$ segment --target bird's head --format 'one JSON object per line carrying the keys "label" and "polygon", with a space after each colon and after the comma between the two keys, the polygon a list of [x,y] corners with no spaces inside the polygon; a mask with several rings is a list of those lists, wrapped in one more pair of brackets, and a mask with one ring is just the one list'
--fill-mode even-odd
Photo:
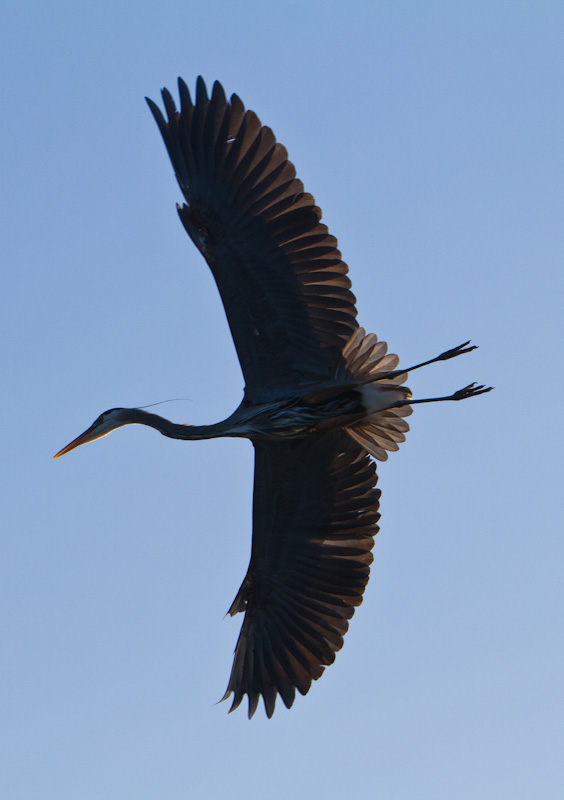
{"label": "bird's head", "polygon": [[131,409],[118,408],[114,408],[101,413],[89,428],[57,453],[53,458],[57,458],[79,446],[103,437],[115,429],[124,425],[131,421],[130,417]]}

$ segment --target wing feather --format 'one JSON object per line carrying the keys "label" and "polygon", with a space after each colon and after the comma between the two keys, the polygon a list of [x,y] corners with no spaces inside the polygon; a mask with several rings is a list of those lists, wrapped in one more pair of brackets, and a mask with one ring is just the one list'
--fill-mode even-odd
{"label": "wing feather", "polygon": [[211,268],[223,302],[246,383],[246,397],[253,402],[263,402],[332,380],[346,342],[357,328],[355,300],[335,238],[328,233],[312,195],[305,192],[284,147],[277,142],[271,129],[262,125],[254,112],[246,110],[236,94],[228,101],[220,84],[215,82],[210,98],[203,80],[198,78],[194,103],[185,82],[179,80],[180,112],[166,88],[162,93],[166,119],[154,102],[147,100],[158,125],[187,204],[178,210],[185,228]]}
{"label": "wing feather", "polygon": [[369,575],[374,537],[377,531],[379,492],[375,467],[365,452],[345,431],[336,430],[299,440],[255,441],[256,455],[252,553],[248,573],[230,610],[231,615],[244,610],[245,617],[237,645],[226,697],[233,695],[232,711],[248,695],[250,717],[256,709],[259,696],[263,697],[266,713],[270,717],[274,711],[276,695],[280,694],[287,708],[293,704],[296,688],[302,695],[334,660],[355,609],[360,604]]}

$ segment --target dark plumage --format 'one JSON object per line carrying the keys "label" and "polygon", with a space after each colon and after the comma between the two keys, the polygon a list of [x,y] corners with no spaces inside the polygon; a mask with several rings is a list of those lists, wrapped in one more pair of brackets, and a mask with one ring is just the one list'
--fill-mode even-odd
{"label": "dark plumage", "polygon": [[[195,104],[184,82],[179,80],[181,104],[179,113],[167,89],[162,92],[167,118],[148,100],[164,140],[186,204],[177,208],[184,227],[210,266],[221,295],[245,379],[244,401],[224,422],[205,426],[178,425],[141,409],[111,409],[56,456],[131,422],[149,425],[169,437],[188,440],[226,436],[248,437],[256,447],[252,551],[249,569],[229,612],[245,614],[225,697],[233,695],[233,710],[247,694],[251,717],[262,695],[268,717],[272,715],[278,693],[289,708],[297,690],[303,695],[334,659],[367,583],[377,525],[379,497],[375,465],[370,456],[382,460],[404,440],[408,426],[405,419],[414,403],[464,399],[490,390],[473,384],[448,397],[414,400],[403,385],[408,372],[397,370],[398,357],[386,354],[387,345],[358,327],[347,267],[310,194],[305,193],[283,146],[235,94],[229,102],[218,82],[209,98],[202,78],[198,78]],[[452,358],[473,349],[467,342],[425,363]]]}

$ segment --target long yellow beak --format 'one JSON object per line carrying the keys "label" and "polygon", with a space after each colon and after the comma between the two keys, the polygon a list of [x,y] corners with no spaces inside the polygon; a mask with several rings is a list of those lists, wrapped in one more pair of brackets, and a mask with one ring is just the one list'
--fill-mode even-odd
{"label": "long yellow beak", "polygon": [[57,453],[53,458],[55,459],[67,453],[81,445],[95,440],[105,434],[98,432],[98,427],[93,425]]}

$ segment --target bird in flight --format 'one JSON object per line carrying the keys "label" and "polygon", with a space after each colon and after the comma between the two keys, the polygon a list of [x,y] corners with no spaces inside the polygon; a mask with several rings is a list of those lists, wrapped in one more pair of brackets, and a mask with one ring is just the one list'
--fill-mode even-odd
{"label": "bird in flight", "polygon": [[409,372],[436,361],[447,360],[475,349],[468,341],[410,369],[398,370],[398,357],[387,352],[387,344],[359,326],[347,268],[311,194],[305,192],[284,147],[235,94],[228,100],[219,81],[209,97],[203,78],[198,78],[194,102],[185,83],[179,79],[180,111],[166,88],[161,92],[167,118],[153,101],[146,99],[165,142],[185,203],[176,207],[186,231],[210,267],[221,296],[245,381],[243,401],[230,417],[216,424],[197,426],[177,424],[139,408],[113,408],[101,414],[87,430],[59,452],[55,458],[127,424],[146,424],[169,438],[195,440],[226,436],[250,438],[255,450],[252,547],[250,565],[229,613],[245,612],[225,697],[233,696],[232,711],[248,696],[248,716],[252,717],[262,696],[267,717],[273,716],[277,694],[288,708],[294,703],[296,689],[304,696],[343,645],[343,638],[368,582],[380,497],[374,460],[383,460],[404,441],[413,404],[466,399],[492,390],[474,383],[446,397],[414,399],[404,383]]}

